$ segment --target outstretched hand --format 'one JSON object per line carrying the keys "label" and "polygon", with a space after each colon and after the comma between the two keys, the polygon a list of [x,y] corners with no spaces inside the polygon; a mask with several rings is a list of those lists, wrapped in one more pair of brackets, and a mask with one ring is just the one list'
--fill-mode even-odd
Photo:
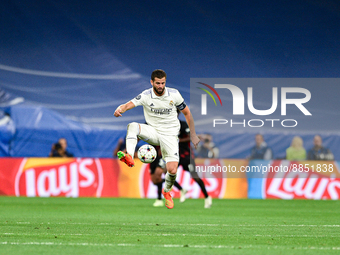
{"label": "outstretched hand", "polygon": [[197,147],[200,141],[200,138],[196,135],[192,135],[191,137],[191,141],[193,144],[195,148],[196,150],[197,148]]}
{"label": "outstretched hand", "polygon": [[114,116],[117,117],[121,117],[122,116],[120,107],[117,107],[117,108],[114,113]]}
{"label": "outstretched hand", "polygon": [[125,104],[123,104],[117,107],[114,113],[114,116],[117,117],[121,117],[123,113],[135,107],[134,103],[133,103],[130,101]]}

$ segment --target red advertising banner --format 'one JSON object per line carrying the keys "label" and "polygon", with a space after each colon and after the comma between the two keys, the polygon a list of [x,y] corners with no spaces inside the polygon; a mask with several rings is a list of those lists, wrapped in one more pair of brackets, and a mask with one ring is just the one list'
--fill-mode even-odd
{"label": "red advertising banner", "polygon": [[116,197],[119,195],[118,184],[119,167],[117,161],[108,159],[80,158],[2,158],[0,161],[0,194],[3,195],[36,197],[66,196],[64,197]]}
{"label": "red advertising banner", "polygon": [[[130,168],[118,160],[114,159],[90,158],[0,158],[0,195],[38,197],[54,197],[58,196],[69,197],[112,197],[155,198],[157,193],[157,187],[151,182],[148,164],[144,164],[138,160],[135,160],[135,167]],[[211,175],[202,176],[202,179],[210,196],[217,198],[247,198],[247,181],[244,174],[237,176],[240,178],[227,178],[220,173],[215,173]],[[199,187],[191,177],[190,173],[185,171],[179,166],[177,180],[184,188],[188,190],[187,198],[202,198],[203,195]],[[197,159],[195,163],[199,166],[208,165],[221,165],[236,164],[243,165],[245,161],[237,160]],[[179,191],[175,187],[173,193],[175,197],[179,197]]]}
{"label": "red advertising banner", "polygon": [[264,180],[264,198],[291,199],[313,199],[317,200],[324,199],[329,199],[338,200],[340,195],[340,174],[337,162],[329,161],[300,161],[274,160],[271,165],[273,169],[289,169],[289,171],[269,172]]}
{"label": "red advertising banner", "polygon": [[[210,196],[214,198],[247,198],[247,181],[245,173],[241,173],[237,177],[234,173],[233,178],[226,178],[229,176],[222,172],[208,172],[201,174],[199,174],[205,185],[207,191]],[[182,166],[179,166],[177,173],[177,181],[184,189],[189,190],[185,197],[192,198],[205,198],[198,184],[191,178],[191,174],[187,171],[183,170]],[[157,188],[151,181],[149,171],[149,165],[144,164],[140,173],[141,178],[140,179],[141,197],[152,198],[156,198]],[[235,165],[239,167],[244,164],[245,160],[234,160],[212,159],[195,159],[196,167],[205,166],[215,166],[217,165],[222,166]],[[176,197],[180,197],[180,191],[175,187],[173,187],[172,194]]]}
{"label": "red advertising banner", "polygon": [[[120,197],[143,198],[156,198],[157,188],[151,181],[148,164],[144,164],[138,160],[135,160],[135,167],[130,168],[118,160],[114,159],[90,158],[0,158],[0,195],[38,197],[54,197],[58,196],[69,197]],[[304,161],[298,162],[283,160],[263,161],[259,161],[257,168],[262,166],[262,170],[271,168],[279,171],[266,172],[260,179],[252,178],[247,172],[241,171],[231,172],[205,171],[205,169],[229,169],[230,165],[237,169],[248,169],[248,160],[202,159],[196,159],[196,168],[202,170],[200,176],[205,184],[208,194],[214,198],[245,198],[296,199],[331,199],[338,200],[340,196],[340,175],[338,162]],[[198,184],[191,178],[190,172],[184,171],[180,165],[177,175],[177,180],[184,189],[188,190],[187,198],[204,198]],[[174,187],[173,192],[174,197],[179,197],[179,191]]]}

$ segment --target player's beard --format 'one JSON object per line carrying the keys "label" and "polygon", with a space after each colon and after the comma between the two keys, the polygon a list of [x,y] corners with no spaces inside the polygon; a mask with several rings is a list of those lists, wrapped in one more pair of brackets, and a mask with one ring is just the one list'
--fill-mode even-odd
{"label": "player's beard", "polygon": [[164,93],[165,87],[163,89],[157,90],[155,86],[153,88],[156,95],[160,96]]}

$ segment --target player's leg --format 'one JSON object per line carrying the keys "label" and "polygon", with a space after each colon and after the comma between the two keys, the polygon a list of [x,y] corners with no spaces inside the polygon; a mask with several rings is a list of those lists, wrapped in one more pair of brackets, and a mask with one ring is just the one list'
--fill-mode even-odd
{"label": "player's leg", "polygon": [[140,132],[140,124],[136,123],[137,122],[133,122],[128,124],[127,128],[126,143],[126,149],[127,153],[121,152],[123,151],[118,151],[117,155],[120,160],[125,163],[130,167],[134,167],[134,162],[133,158],[136,146],[138,141],[137,138]]}
{"label": "player's leg", "polygon": [[133,123],[128,124],[126,140],[126,146],[127,154],[124,153],[120,151],[117,154],[120,160],[127,164],[129,167],[134,166],[134,164],[133,157],[138,140],[137,139],[139,138],[153,145],[159,145],[157,134],[156,130],[150,126],[145,124],[140,124],[135,122],[131,122]]}
{"label": "player's leg", "polygon": [[178,147],[178,137],[176,136],[163,136],[161,137],[160,138],[160,146],[164,161],[165,159],[167,172],[165,176],[165,186],[163,190],[163,196],[164,196],[166,200],[166,204],[167,208],[172,209],[174,205],[173,202],[170,192],[176,180],[179,157],[178,154],[179,154]]}
{"label": "player's leg", "polygon": [[160,139],[160,145],[163,158],[165,160],[166,164],[166,168],[167,172],[165,178],[165,192],[166,192],[170,191],[176,179],[178,165],[179,159],[178,140],[178,136],[162,136]]}
{"label": "player's leg", "polygon": [[183,190],[182,186],[176,181],[175,181],[173,186],[175,186],[179,191]]}
{"label": "player's leg", "polygon": [[138,140],[137,136],[140,134],[140,124],[135,122],[131,122],[133,123],[129,123],[127,127],[126,144],[126,149],[128,154],[133,157]]}
{"label": "player's leg", "polygon": [[176,176],[178,164],[178,162],[167,162],[167,172],[165,176],[165,186],[162,192],[165,199],[165,204],[168,209],[172,209],[174,205],[170,192],[176,180]]}
{"label": "player's leg", "polygon": [[166,163],[167,172],[165,176],[165,186],[164,190],[165,192],[169,192],[172,188],[176,180],[177,174],[178,162],[176,161],[171,161]]}
{"label": "player's leg", "polygon": [[136,136],[140,139],[150,144],[155,146],[159,146],[160,145],[159,136],[157,132],[154,128],[149,125],[145,124],[139,124],[139,134]]}
{"label": "player's leg", "polygon": [[164,206],[164,204],[161,195],[162,189],[162,185],[164,181],[162,178],[163,170],[161,167],[157,166],[155,170],[151,175],[151,180],[157,187],[158,191],[157,195],[158,194],[157,200],[154,202],[153,206],[157,207]]}
{"label": "player's leg", "polygon": [[193,178],[198,185],[199,185],[202,192],[205,198],[207,198],[209,196],[206,190],[205,185],[202,179],[198,177],[199,178]]}
{"label": "player's leg", "polygon": [[156,185],[158,190],[157,195],[158,195],[156,200],[153,205],[153,206],[158,207],[164,206],[164,203],[162,199],[162,185],[164,181],[164,179],[162,179],[162,175],[165,170],[165,163],[161,156],[160,149],[156,147],[157,152],[157,156],[155,160],[151,163],[149,165],[150,177],[152,182]]}
{"label": "player's leg", "polygon": [[162,187],[165,180],[163,178],[162,181],[156,184],[157,188],[157,199],[162,201],[163,203],[162,198]]}
{"label": "player's leg", "polygon": [[202,179],[198,177],[194,178],[193,178],[200,187],[205,198],[204,208],[210,208],[212,204],[212,197],[208,195],[207,191],[206,190],[205,185]]}
{"label": "player's leg", "polygon": [[[150,174],[151,180],[157,187],[157,199],[154,203],[153,206],[157,207],[164,206],[164,204],[161,196],[162,194],[162,188],[163,184],[165,181],[165,179],[162,179],[162,174],[167,172],[165,168],[162,163],[165,163],[163,159],[159,158],[156,159],[156,160],[150,164],[150,170],[151,176]],[[181,198],[184,190],[186,192],[176,180],[174,184],[174,185],[181,193]],[[156,161],[163,162],[161,163],[153,163]],[[157,164],[156,165],[156,166],[153,165]],[[161,167],[163,166],[164,168]]]}
{"label": "player's leg", "polygon": [[[183,203],[186,199],[186,193],[189,192],[185,189],[183,189],[183,188],[176,180],[174,184],[174,185],[180,192],[180,203]],[[179,161],[179,166],[180,164],[181,158]]]}

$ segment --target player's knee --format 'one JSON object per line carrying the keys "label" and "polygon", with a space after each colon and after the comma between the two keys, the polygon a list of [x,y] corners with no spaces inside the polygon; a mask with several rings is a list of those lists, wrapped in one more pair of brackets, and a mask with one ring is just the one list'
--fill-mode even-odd
{"label": "player's knee", "polygon": [[157,177],[155,181],[155,185],[156,184],[162,183],[162,178],[161,177]]}
{"label": "player's knee", "polygon": [[150,178],[153,184],[155,184],[154,178],[154,174],[150,174]]}
{"label": "player's knee", "polygon": [[157,177],[159,176],[151,175],[151,180],[153,184],[157,184],[162,181],[161,178]]}
{"label": "player's knee", "polygon": [[[176,174],[177,172],[178,165],[178,161],[169,161],[167,163],[166,161],[166,169],[168,173],[172,174]],[[167,160],[167,159],[166,157],[165,160]],[[169,160],[169,157],[168,159]]]}
{"label": "player's knee", "polygon": [[157,167],[154,173],[154,174],[151,175],[151,181],[154,183],[152,184],[157,184],[161,182],[162,181],[162,177],[163,169],[159,167]]}
{"label": "player's knee", "polygon": [[137,135],[139,134],[139,124],[136,122],[132,122],[128,124],[127,128],[128,132],[131,132]]}
{"label": "player's knee", "polygon": [[172,165],[168,166],[167,164],[167,171],[171,174],[176,174],[177,172],[177,167],[179,166],[174,166]]}

